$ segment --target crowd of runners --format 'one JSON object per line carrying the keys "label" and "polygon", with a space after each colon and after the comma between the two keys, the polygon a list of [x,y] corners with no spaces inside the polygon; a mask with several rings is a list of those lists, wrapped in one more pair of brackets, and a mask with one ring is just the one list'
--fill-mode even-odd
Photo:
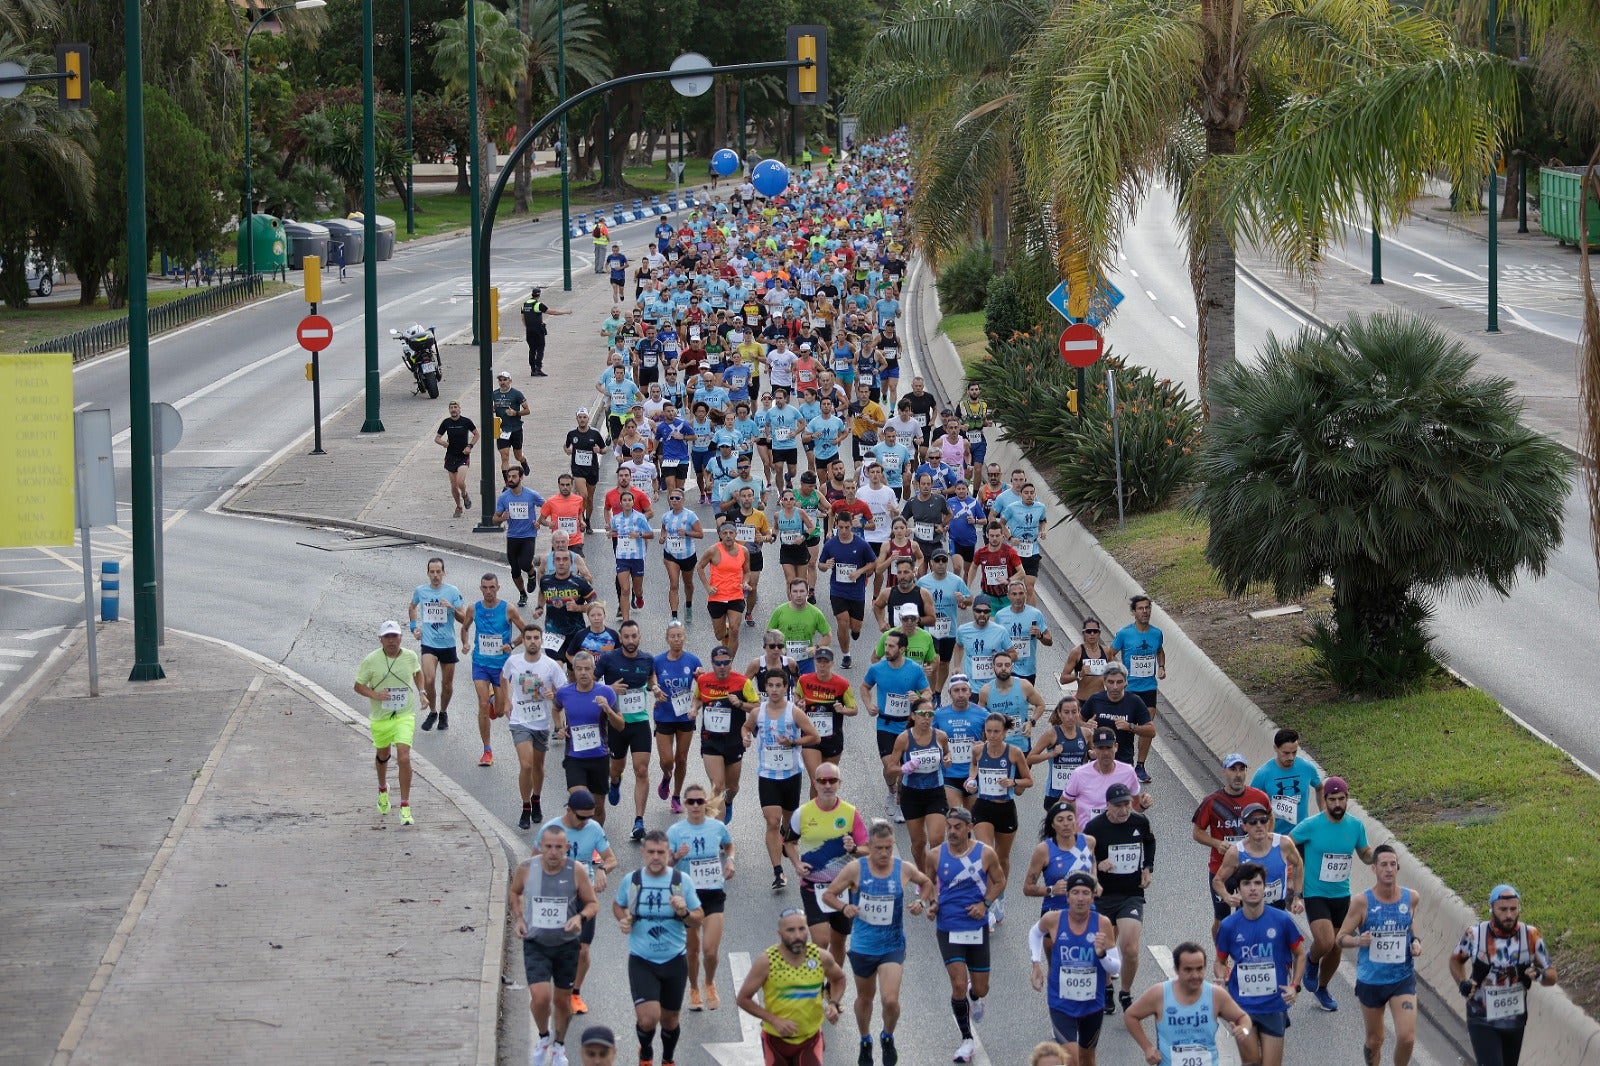
{"label": "crowd of runners", "polygon": [[[510,737],[532,857],[517,867],[509,894],[530,988],[534,1066],[564,1065],[601,909],[624,931],[640,1064],[675,1063],[684,1011],[718,1010],[725,990],[761,1023],[766,1063],[821,1066],[824,1031],[851,1007],[863,1063],[897,1064],[901,982],[907,951],[938,951],[949,979],[952,1062],[972,1061],[995,965],[1028,969],[1042,1001],[1035,1061],[1094,1065],[1105,1019],[1121,1012],[1128,1035],[1150,1064],[1214,1066],[1222,1039],[1235,1041],[1242,1063],[1279,1066],[1301,992],[1325,1012],[1340,1009],[1329,990],[1346,952],[1353,952],[1367,1063],[1377,1063],[1391,1024],[1393,1062],[1408,1063],[1416,1034],[1419,894],[1401,885],[1399,856],[1349,812],[1350,786],[1307,763],[1292,729],[1277,733],[1275,758],[1256,768],[1230,753],[1193,817],[1192,842],[1205,850],[1213,942],[1174,948],[1175,977],[1135,994],[1145,905],[1158,870],[1147,769],[1167,660],[1148,597],[1134,597],[1125,620],[1086,619],[1059,675],[1039,678],[1039,651],[1060,636],[1035,601],[1045,507],[1024,473],[986,461],[991,415],[975,384],[947,408],[914,375],[902,389],[901,296],[908,174],[902,141],[891,139],[798,171],[780,197],[762,197],[747,178],[728,198],[659,225],[637,257],[614,244],[602,262],[616,303],[590,353],[560,353],[562,374],[593,374],[594,402],[572,414],[561,457],[524,455],[529,400],[502,371],[493,398],[510,587],[490,570],[467,598],[434,557],[403,621],[384,622],[354,688],[370,700],[380,815],[391,813],[388,767],[395,763],[401,824],[412,825],[410,750],[416,730],[448,730],[457,666],[469,673],[483,768]],[[1467,930],[1453,956],[1480,1066],[1515,1066],[1532,982],[1556,983],[1543,938],[1521,919],[1517,890],[1502,884],[1491,894],[1492,919]],[[739,989],[718,985],[720,945],[739,867],[762,869],[737,884],[798,896]],[[454,406],[439,430],[456,507],[471,507],[464,474],[479,432]],[[665,570],[670,621],[657,633],[640,625],[647,566]],[[1198,853],[1164,841],[1161,880],[1198,890]],[[545,375],[544,314],[537,289],[524,307],[532,374]],[[737,855],[730,830],[736,807],[764,825],[763,856]],[[845,746],[874,745],[882,775],[845,781]],[[1038,901],[1023,939],[995,939],[1017,897]],[[618,1043],[609,1028],[590,1027],[581,1042],[608,1063]],[[781,598],[757,600],[767,563],[782,573]],[[1351,894],[1354,863],[1372,866],[1377,886]],[[1038,818],[1043,830],[1015,863],[1016,836]],[[559,808],[545,811],[547,763],[557,768]],[[529,484],[535,467],[560,469],[547,495]],[[630,838],[638,857],[620,860],[611,841]],[[1305,1047],[1299,1061],[1328,1061],[1324,1049]]]}

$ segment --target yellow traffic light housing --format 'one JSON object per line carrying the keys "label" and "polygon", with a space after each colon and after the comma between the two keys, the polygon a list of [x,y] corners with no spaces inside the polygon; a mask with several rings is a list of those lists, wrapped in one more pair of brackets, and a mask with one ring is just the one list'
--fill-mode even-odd
{"label": "yellow traffic light housing", "polygon": [[304,256],[302,262],[302,269],[304,281],[304,297],[307,304],[314,306],[322,301],[322,278],[320,256]]}
{"label": "yellow traffic light housing", "polygon": [[90,104],[89,82],[90,78],[90,46],[86,43],[59,44],[56,49],[58,84],[58,103],[61,108],[75,110],[88,108]]}
{"label": "yellow traffic light housing", "polygon": [[1069,412],[1073,415],[1079,414],[1078,391],[1075,389],[1070,389],[1067,394],[1067,404]]}
{"label": "yellow traffic light housing", "polygon": [[820,25],[796,25],[788,27],[786,57],[790,62],[806,64],[788,69],[787,101],[796,106],[821,104],[825,102],[828,93],[827,28]]}

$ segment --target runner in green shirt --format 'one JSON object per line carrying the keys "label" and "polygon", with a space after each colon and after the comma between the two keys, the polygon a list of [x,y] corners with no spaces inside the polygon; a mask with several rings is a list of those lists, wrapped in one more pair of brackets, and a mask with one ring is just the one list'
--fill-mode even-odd
{"label": "runner in green shirt", "polygon": [[369,700],[371,733],[376,753],[375,759],[379,791],[377,807],[380,814],[388,814],[390,807],[387,785],[387,766],[392,748],[398,751],[399,777],[401,796],[400,818],[402,826],[414,824],[409,805],[411,778],[410,751],[415,729],[415,715],[419,702],[424,709],[429,707],[428,697],[422,686],[421,664],[416,652],[402,647],[402,628],[396,620],[382,622],[379,631],[381,647],[364,658],[357,671],[353,690]]}
{"label": "runner in green shirt", "polygon": [[796,578],[788,584],[788,600],[773,612],[767,624],[768,629],[783,632],[786,644],[785,653],[797,661],[801,676],[815,670],[814,653],[816,648],[830,645],[832,629],[824,612],[810,601],[811,587],[804,578]]}
{"label": "runner in green shirt", "polygon": [[[929,670],[937,658],[936,644],[932,634],[918,626],[920,616],[914,604],[907,603],[901,605],[898,611],[898,626],[889,632],[899,631],[906,639],[905,657]],[[878,639],[871,662],[879,662],[885,655],[886,632]]]}

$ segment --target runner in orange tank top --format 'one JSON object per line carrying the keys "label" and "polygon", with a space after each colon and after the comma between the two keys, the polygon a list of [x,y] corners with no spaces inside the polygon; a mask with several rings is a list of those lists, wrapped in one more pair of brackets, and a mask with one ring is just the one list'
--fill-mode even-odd
{"label": "runner in orange tank top", "polygon": [[737,543],[735,523],[726,522],[718,530],[718,543],[703,554],[696,568],[696,572],[707,592],[707,605],[717,641],[737,656],[741,625],[745,609],[745,594],[751,587],[749,550]]}

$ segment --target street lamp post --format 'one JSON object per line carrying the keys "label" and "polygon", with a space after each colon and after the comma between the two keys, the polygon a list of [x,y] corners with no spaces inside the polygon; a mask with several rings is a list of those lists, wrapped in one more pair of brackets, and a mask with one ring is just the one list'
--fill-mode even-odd
{"label": "street lamp post", "polygon": [[363,0],[363,128],[362,132],[364,256],[363,260],[365,377],[365,414],[361,433],[384,433],[380,409],[380,380],[377,325],[376,189],[375,168],[374,31],[373,0]]}
{"label": "street lamp post", "polygon": [[244,169],[245,195],[240,224],[245,228],[245,270],[247,276],[254,276],[253,194],[253,180],[251,158],[250,83],[250,48],[251,38],[258,28],[281,11],[295,9],[303,10],[326,7],[326,0],[297,0],[297,2],[285,4],[269,9],[250,25],[244,37],[243,54]]}
{"label": "street lamp post", "polygon": [[[569,174],[570,146],[568,142],[568,127],[566,113],[564,109],[561,115],[559,136],[561,145],[558,161],[561,171],[562,235],[563,263],[563,292],[570,292],[572,288],[571,236]],[[558,99],[563,105],[566,101],[566,80],[564,38],[564,18],[565,0],[558,0]]]}
{"label": "street lamp post", "polygon": [[489,323],[480,320],[478,299],[480,279],[477,263],[481,236],[480,155],[478,97],[478,60],[476,34],[476,0],[467,0],[466,50],[468,59],[467,82],[469,118],[469,147],[470,232],[473,261],[471,280],[474,311],[472,318],[472,330],[475,343],[481,331],[486,334]]}
{"label": "street lamp post", "polygon": [[403,0],[403,30],[405,38],[405,47],[403,63],[404,107],[406,138],[406,231],[408,236],[414,236],[414,153],[411,54],[412,40],[410,10],[410,0]]}
{"label": "street lamp post", "polygon": [[[1498,247],[1497,170],[1492,161],[1490,166],[1487,210],[1488,234],[1487,266],[1488,270],[1487,291],[1487,318],[1486,333],[1500,333],[1498,307]],[[1498,0],[1490,0],[1488,11],[1488,51],[1492,57],[1497,49]]]}

